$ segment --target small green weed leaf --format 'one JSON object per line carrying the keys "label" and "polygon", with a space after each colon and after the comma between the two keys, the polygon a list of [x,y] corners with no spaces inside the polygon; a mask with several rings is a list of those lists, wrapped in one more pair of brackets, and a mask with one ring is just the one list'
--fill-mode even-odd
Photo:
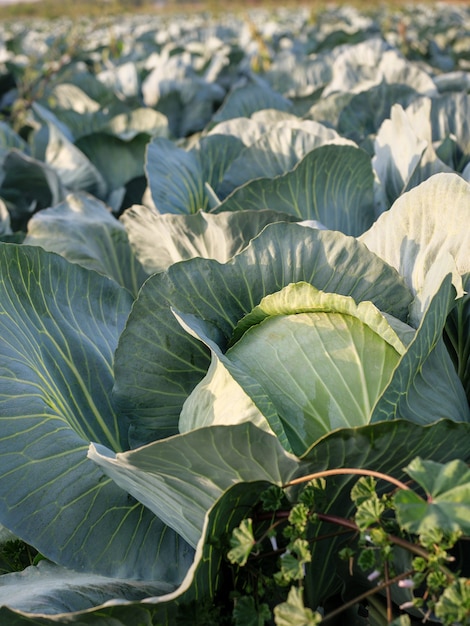
{"label": "small green weed leaf", "polygon": [[417,483],[423,487],[427,495],[432,497],[432,499],[444,495],[451,496],[452,501],[468,501],[468,494],[470,494],[470,470],[465,462],[457,459],[453,461],[443,464],[428,460],[423,460],[418,456],[404,469]]}
{"label": "small green weed leaf", "polygon": [[464,624],[468,624],[470,620],[470,580],[466,578],[459,578],[450,586],[446,588],[435,607],[435,615],[439,618],[447,625],[457,623]]}
{"label": "small green weed leaf", "polygon": [[254,598],[250,596],[238,598],[233,611],[233,616],[234,626],[263,626],[267,621],[271,619],[271,612],[267,604],[256,605]]}
{"label": "small green weed leaf", "polygon": [[308,521],[309,511],[307,506],[303,503],[299,503],[293,507],[289,515],[289,523],[294,526],[296,530],[300,533],[304,531],[306,527]]}
{"label": "small green weed leaf", "polygon": [[359,554],[357,562],[360,569],[365,572],[374,569],[376,565],[376,555],[374,550],[370,549],[365,549]]}
{"label": "small green weed leaf", "polygon": [[294,581],[303,579],[305,574],[302,562],[292,553],[285,553],[281,560],[281,571],[275,576],[275,580],[281,585]]}
{"label": "small green weed leaf", "polygon": [[281,570],[278,575],[277,579],[281,585],[296,580],[301,580],[305,577],[304,565],[312,560],[308,542],[305,539],[297,538],[289,544],[289,550],[281,556]]}
{"label": "small green weed leaf", "polygon": [[376,481],[373,477],[369,476],[362,477],[356,482],[351,491],[351,498],[356,505],[356,506],[360,506],[363,502],[368,500],[369,498],[376,497]]}
{"label": "small green weed leaf", "polygon": [[300,563],[304,564],[310,562],[312,557],[311,558],[311,553],[309,549],[309,542],[306,540],[298,538],[292,543],[291,548],[296,555]]}
{"label": "small green weed leaf", "polygon": [[466,534],[470,534],[470,468],[462,461],[456,460],[443,464],[416,458],[406,467],[407,473],[426,491],[427,501],[410,491],[398,492],[394,498],[398,520],[404,529],[421,534],[428,531],[432,528],[439,528],[445,532],[455,532],[459,530]]}
{"label": "small green weed leaf", "polygon": [[276,606],[274,610],[275,622],[276,626],[315,626],[321,622],[321,615],[304,606],[302,590],[297,587],[292,587],[289,592],[287,601]]}
{"label": "small green weed leaf", "polygon": [[379,522],[381,516],[385,508],[384,504],[380,501],[376,495],[362,502],[358,507],[355,518],[356,524],[362,531]]}
{"label": "small green weed leaf", "polygon": [[327,503],[327,500],[325,495],[326,485],[326,480],[322,478],[320,479],[314,479],[309,482],[299,496],[299,501],[305,505],[310,509],[314,509],[319,510],[325,507]]}
{"label": "small green weed leaf", "polygon": [[282,488],[276,485],[272,485],[261,494],[260,499],[262,503],[263,509],[266,511],[274,511],[278,510],[281,506],[285,496],[284,492]]}
{"label": "small green weed leaf", "polygon": [[231,563],[241,566],[245,565],[256,543],[254,538],[251,518],[243,519],[239,526],[234,529],[230,541],[231,549],[228,553],[227,556]]}

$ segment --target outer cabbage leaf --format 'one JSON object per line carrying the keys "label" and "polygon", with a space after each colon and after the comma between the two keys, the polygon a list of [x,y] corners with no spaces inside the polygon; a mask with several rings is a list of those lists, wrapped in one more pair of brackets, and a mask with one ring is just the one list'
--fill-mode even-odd
{"label": "outer cabbage leaf", "polygon": [[373,164],[380,183],[377,191],[378,203],[381,211],[387,210],[405,189],[407,183],[418,164],[427,146],[426,141],[417,137],[413,131],[413,128],[401,106],[393,105],[391,113],[391,119],[383,121],[375,141],[375,155],[373,159]]}
{"label": "outer cabbage leaf", "polygon": [[0,247],[2,277],[0,299],[0,404],[2,473],[0,477],[0,522],[52,560],[68,567],[115,577],[166,580],[169,584],[178,585],[193,557],[191,549],[159,520],[110,482],[85,455],[90,441],[100,442],[117,451],[128,449],[126,420],[118,416],[111,403],[113,355],[132,303],[132,295],[109,279],[35,246],[4,244]]}
{"label": "outer cabbage leaf", "polygon": [[373,191],[374,179],[370,158],[364,150],[351,146],[327,145],[314,149],[297,164],[293,170],[275,178],[264,178],[253,180],[238,188],[221,203],[213,211],[237,211],[245,209],[255,209],[268,208],[296,216],[301,219],[316,220],[333,230],[337,230],[356,237],[373,224],[375,217]]}
{"label": "outer cabbage leaf", "polygon": [[466,391],[467,398],[470,404],[470,295],[470,273],[463,274],[463,287],[465,295],[458,300],[449,315],[446,324],[444,338],[447,348],[453,360],[456,369]]}
{"label": "outer cabbage leaf", "polygon": [[140,83],[138,71],[135,62],[131,61],[127,61],[117,65],[113,65],[104,69],[96,75],[97,79],[101,81],[119,97],[123,99],[130,98],[135,98],[139,96]]}
{"label": "outer cabbage leaf", "polygon": [[332,67],[332,79],[325,89],[323,95],[325,96],[338,91],[358,93],[384,81],[389,83],[411,85],[417,92],[429,95],[436,93],[436,88],[432,79],[428,73],[406,59],[396,50],[392,49],[383,39],[376,37],[355,45],[344,47],[336,57]]}
{"label": "outer cabbage leaf", "polygon": [[[85,626],[122,625],[144,620],[170,625],[183,618],[196,619],[205,600],[210,602],[224,581],[225,556],[222,547],[224,539],[257,502],[260,493],[273,482],[240,481],[238,471],[233,475],[234,485],[224,490],[204,516],[194,562],[179,588],[168,594],[147,598],[144,603],[116,601],[85,610],[86,597],[70,605],[66,614],[51,615],[47,618],[28,613],[28,600],[18,609],[0,608],[0,616],[14,626],[32,624],[76,623]],[[468,424],[457,424],[443,420],[429,427],[424,427],[400,420],[351,429],[342,429],[323,438],[312,447],[304,457],[293,466],[287,460],[281,461],[286,470],[281,479],[286,482],[292,478],[335,467],[368,467],[404,479],[403,467],[419,454],[439,462],[445,462],[455,458],[468,459]],[[317,605],[341,586],[340,570],[336,558],[342,539],[338,538],[335,542],[314,542],[314,566],[307,568],[307,577],[316,581],[310,588],[315,595],[310,599]],[[353,509],[349,494],[356,477],[338,477],[327,481],[327,513],[348,516]],[[247,424],[230,428],[232,440],[235,444],[240,436],[238,449],[242,455],[247,434],[253,427]],[[255,442],[262,445],[263,455],[257,447],[256,458],[261,462],[270,458],[269,443],[276,443],[274,438],[268,435],[257,435]],[[153,450],[141,450],[153,467],[149,472],[153,475],[158,473],[159,464],[158,445],[166,443],[160,441]],[[190,458],[195,454],[201,459],[198,451],[193,448],[186,450],[189,456],[184,461],[186,468],[185,480],[199,482],[198,473],[191,474]],[[56,583],[52,578],[46,578],[47,592],[53,601]],[[207,456],[204,472],[208,477],[213,476],[210,460]],[[113,466],[117,472],[117,463],[126,469],[125,458],[120,455],[119,461],[111,460]],[[320,524],[317,529],[318,536],[326,531],[326,526]],[[144,457],[140,455],[132,459],[140,462]],[[214,473],[217,479],[218,464]],[[172,442],[182,441],[182,436]],[[165,457],[162,467],[168,463]],[[93,593],[101,593],[99,587]],[[35,578],[40,576],[40,567]],[[369,445],[373,437],[374,446]]]}
{"label": "outer cabbage leaf", "polygon": [[108,186],[108,192],[121,188],[133,179],[144,175],[144,165],[145,151],[149,139],[147,133],[140,133],[128,140],[124,140],[101,131],[78,139],[75,144],[88,158],[101,173]]}
{"label": "outer cabbage leaf", "polygon": [[[87,93],[78,85],[71,82],[62,82],[53,86],[50,92],[51,101],[53,105],[53,108],[74,110],[78,113],[94,113],[100,110],[100,101],[91,96]],[[41,111],[43,107],[34,103],[34,109]]]}
{"label": "outer cabbage leaf", "polygon": [[315,119],[326,125],[330,125],[334,128],[338,128],[339,120],[342,111],[356,95],[351,92],[347,92],[341,91],[339,92],[334,92],[326,96],[322,92],[322,97],[311,106],[305,117],[309,119]]}
{"label": "outer cabbage leaf", "polygon": [[452,275],[448,274],[427,306],[415,336],[394,372],[391,381],[377,402],[372,415],[372,421],[377,421],[400,417],[423,424],[441,417],[461,421],[470,421],[470,409],[465,392],[443,340],[443,333],[447,318],[454,305],[455,299],[455,290],[452,284]]}
{"label": "outer cabbage leaf", "polygon": [[20,151],[29,154],[30,148],[28,144],[21,137],[18,133],[14,131],[8,123],[0,120],[0,146],[2,150],[7,150],[11,148],[16,148]]}
{"label": "outer cabbage leaf", "polygon": [[[450,173],[454,171],[439,158],[429,137],[422,124],[413,117],[398,104],[393,104],[391,111],[390,119],[384,121],[380,128],[375,141],[375,156],[372,161],[380,182],[377,191],[377,197],[381,210],[387,210],[401,194],[426,180],[432,175],[443,172]],[[426,99],[423,115],[429,114],[431,100]]]}
{"label": "outer cabbage leaf", "polygon": [[[133,581],[133,589],[149,589],[148,597],[142,602],[118,597],[118,589],[122,589],[122,581],[114,580],[114,595],[107,579],[102,580],[103,587],[98,586],[99,578],[85,573],[76,579],[77,585],[70,585],[68,595],[69,605],[64,612],[53,615],[35,614],[30,612],[36,599],[30,596],[18,599],[18,609],[0,608],[0,619],[13,626],[23,626],[65,623],[80,626],[128,626],[132,624],[147,624],[158,623],[170,626],[178,620],[188,620],[192,623],[207,612],[207,603],[213,604],[212,598],[220,587],[225,562],[225,555],[220,543],[209,541],[210,537],[223,539],[230,530],[239,524],[248,507],[252,506],[260,494],[271,483],[261,482],[242,482],[230,487],[206,514],[201,538],[198,543],[194,562],[178,589],[170,593],[164,593],[164,584]],[[43,603],[58,607],[63,593],[63,582],[60,576],[62,568],[47,569],[42,583],[41,569],[36,568],[34,576],[42,591]],[[95,597],[107,595],[115,598],[90,609],[89,595],[85,594],[87,577],[95,586],[88,592]],[[16,579],[5,579],[5,584],[12,583],[17,584]]]}
{"label": "outer cabbage leaf", "polygon": [[236,482],[265,480],[281,485],[297,468],[297,459],[285,452],[277,438],[248,423],[238,427],[215,426],[196,430],[144,446],[127,454],[115,454],[103,446],[91,445],[88,457],[99,465],[121,488],[135,496],[195,548],[200,538],[206,513],[223,492]]}
{"label": "outer cabbage leaf", "polygon": [[[129,140],[141,133],[145,133],[149,136],[169,136],[168,119],[160,112],[147,108],[134,108],[129,110],[121,103],[119,106],[100,108],[96,111],[90,111],[78,112],[72,109],[53,109],[54,123],[60,123],[61,127],[67,129],[71,140],[75,141],[98,132],[103,132],[123,140]],[[47,110],[42,106],[40,115],[44,115]],[[35,104],[35,109],[39,106]]]}
{"label": "outer cabbage leaf", "polygon": [[278,124],[284,121],[292,122],[299,121],[298,117],[292,113],[275,109],[264,109],[254,112],[250,117],[239,117],[227,119],[216,124],[207,131],[207,135],[218,134],[224,134],[231,135],[241,140],[245,146],[249,146],[261,138],[261,136],[271,129],[273,124]]}
{"label": "outer cabbage leaf", "polygon": [[217,135],[213,134],[202,138],[198,144],[191,150],[186,150],[177,146],[174,142],[168,139],[158,137],[152,140],[147,147],[145,168],[152,199],[159,213],[188,214],[207,209],[209,202],[209,197],[206,190],[206,183],[212,188],[216,188],[225,171],[230,164],[238,155],[243,146],[242,141],[229,135]]}
{"label": "outer cabbage leaf", "polygon": [[233,213],[229,212],[213,214],[200,211],[193,215],[178,215],[166,214],[160,215],[153,210],[144,206],[135,205],[123,213],[120,219],[127,232],[132,249],[148,274],[159,272],[168,268],[173,263],[195,257],[212,258],[224,263],[248,245],[249,241],[261,231],[267,224],[277,221],[297,221],[296,217],[268,210],[245,211]]}
{"label": "outer cabbage leaf", "polygon": [[468,223],[470,215],[470,185],[456,174],[437,174],[397,200],[389,211],[383,214],[369,230],[359,238],[366,246],[398,270],[416,297],[410,315],[414,325],[418,325],[429,300],[442,280],[442,274],[452,271],[454,284],[459,299],[450,315],[445,332],[446,343],[451,349],[451,355],[469,398],[470,380],[469,374],[470,350],[469,328],[470,300],[464,293],[468,292],[470,284],[470,232],[461,226]]}
{"label": "outer cabbage leaf", "polygon": [[329,55],[306,55],[304,49],[300,54],[298,51],[284,50],[276,55],[265,75],[265,77],[275,90],[292,99],[296,97],[305,97],[324,87],[328,83],[331,78],[331,70],[332,60]]}
{"label": "outer cabbage leaf", "polygon": [[22,571],[0,576],[0,605],[27,613],[46,615],[65,614],[77,611],[82,611],[99,606],[107,602],[113,603],[138,601],[150,596],[164,595],[174,590],[174,586],[163,582],[140,581],[111,578],[85,572],[76,572],[43,560],[36,566],[31,566]]}
{"label": "outer cabbage leaf", "polygon": [[461,275],[470,271],[470,231],[461,226],[468,223],[470,216],[470,185],[457,175],[442,173],[434,176],[398,199],[389,211],[381,215],[369,230],[359,238],[367,247],[394,267],[405,279],[412,292],[419,295],[432,266],[440,263],[447,252],[455,261],[457,272]]}
{"label": "outer cabbage leaf", "polygon": [[100,198],[105,197],[107,188],[104,178],[97,169],[81,151],[52,123],[48,123],[48,140],[44,156],[44,161],[56,171],[61,181],[65,188],[71,191],[86,191]]}
{"label": "outer cabbage leaf", "polygon": [[229,92],[220,108],[212,117],[211,124],[219,123],[232,118],[245,117],[250,117],[254,112],[266,109],[276,109],[288,112],[292,107],[291,101],[270,88],[268,84],[260,80],[256,82],[252,79],[241,85],[237,85]]}
{"label": "outer cabbage leaf", "polygon": [[12,235],[10,214],[4,201],[0,197],[0,238],[3,240],[10,235]]}
{"label": "outer cabbage leaf", "polygon": [[214,110],[221,104],[226,92],[219,84],[209,81],[198,75],[189,62],[188,55],[178,54],[169,48],[161,54],[152,70],[145,78],[142,84],[142,91],[145,104],[156,109],[167,117],[171,134],[176,137],[184,137],[202,130],[210,120]]}
{"label": "outer cabbage leaf", "polygon": [[466,90],[455,90],[454,92],[443,94],[432,99],[422,98],[417,100],[408,107],[407,112],[413,124],[427,133],[426,138],[435,144],[440,153],[440,144],[451,137],[455,145],[450,159],[446,161],[456,171],[461,172],[470,159],[470,126],[469,122],[470,106],[470,97]]}
{"label": "outer cabbage leaf", "polygon": [[381,83],[355,95],[342,110],[338,119],[338,132],[343,135],[359,143],[369,136],[374,136],[384,121],[389,118],[393,104],[399,104],[404,107],[418,95],[411,85],[395,84],[382,81]]}
{"label": "outer cabbage leaf", "polygon": [[7,205],[10,212],[13,230],[24,229],[33,212],[48,207],[61,201],[65,195],[65,191],[55,170],[46,164],[24,154],[16,149],[10,149],[3,161],[3,175],[0,186],[0,194]]}
{"label": "outer cabbage leaf", "polygon": [[70,194],[64,202],[40,212],[31,218],[28,223],[28,231],[24,243],[31,245],[40,245],[45,249],[60,254],[70,261],[99,272],[111,278],[135,295],[146,277],[145,273],[132,252],[124,226],[114,217],[103,203],[89,195],[83,194]]}
{"label": "outer cabbage leaf", "polygon": [[256,141],[245,148],[238,157],[230,165],[216,190],[223,199],[236,188],[251,180],[263,177],[273,177],[283,174],[294,167],[307,153],[321,145],[332,143],[339,144],[347,144],[352,143],[337,134],[334,130],[314,121],[288,120],[276,124]]}

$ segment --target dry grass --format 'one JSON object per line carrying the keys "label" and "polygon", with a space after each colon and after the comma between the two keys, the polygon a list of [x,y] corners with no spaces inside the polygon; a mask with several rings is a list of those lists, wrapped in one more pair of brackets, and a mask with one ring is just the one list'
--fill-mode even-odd
{"label": "dry grass", "polygon": [[[158,15],[169,15],[179,13],[187,13],[208,12],[215,16],[226,11],[228,6],[214,0],[202,0],[188,1],[168,0],[164,3],[156,0],[41,0],[37,2],[29,2],[0,6],[0,19],[11,19],[33,17],[51,19],[63,16],[75,18],[86,17],[94,17],[110,15],[120,15],[132,13],[144,13]],[[241,12],[256,8],[274,8],[285,7],[292,8],[307,7],[314,15],[332,4],[340,5],[342,1],[330,3],[323,0],[313,0],[301,2],[296,2],[292,0],[236,0],[230,3],[230,12]],[[345,4],[358,7],[365,12],[378,7],[365,0],[348,0]],[[410,5],[409,0],[386,0],[380,4],[396,9]],[[417,4],[436,5],[435,0],[416,0]],[[452,0],[449,4],[469,4],[468,0]]]}

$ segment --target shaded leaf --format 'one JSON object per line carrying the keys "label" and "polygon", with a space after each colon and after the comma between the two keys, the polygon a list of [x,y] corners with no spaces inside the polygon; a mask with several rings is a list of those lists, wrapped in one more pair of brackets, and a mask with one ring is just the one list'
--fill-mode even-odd
{"label": "shaded leaf", "polygon": [[71,194],[62,203],[36,214],[28,223],[28,231],[24,243],[31,245],[39,245],[48,250],[62,255],[68,260],[97,271],[111,278],[135,295],[146,277],[145,273],[132,253],[124,227],[110,212],[108,208],[98,200],[85,194]]}

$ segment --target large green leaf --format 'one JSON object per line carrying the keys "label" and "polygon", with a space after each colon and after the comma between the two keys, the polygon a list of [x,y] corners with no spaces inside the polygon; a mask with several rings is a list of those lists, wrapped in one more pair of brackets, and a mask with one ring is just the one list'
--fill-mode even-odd
{"label": "large green leaf", "polygon": [[398,83],[390,83],[384,81],[366,90],[354,95],[350,101],[342,110],[338,119],[338,131],[343,135],[357,142],[364,140],[368,135],[375,135],[384,120],[390,117],[392,105],[397,103],[405,107],[417,94],[412,86]]}
{"label": "large green leaf", "polygon": [[130,624],[151,624],[150,611],[142,604],[133,604],[128,607],[121,605],[113,609],[107,608],[105,614],[101,608],[96,611],[87,611],[76,613],[72,612],[62,613],[55,616],[36,615],[21,611],[16,611],[7,607],[0,607],[0,619],[9,626],[55,626],[58,624],[69,624],[73,623],[77,626],[127,626]]}
{"label": "large green leaf", "polygon": [[328,145],[314,149],[299,162],[293,170],[275,178],[253,180],[238,188],[217,207],[215,211],[238,211],[244,209],[257,209],[268,208],[290,214],[306,220],[316,220],[333,230],[338,230],[350,235],[358,236],[372,225],[375,219],[373,192],[374,179],[370,158],[365,151],[355,147],[343,145]]}
{"label": "large green leaf", "polygon": [[226,197],[232,191],[251,180],[263,177],[271,178],[285,173],[290,170],[308,153],[319,146],[331,143],[342,144],[349,144],[348,140],[342,138],[332,129],[317,122],[306,120],[284,120],[275,124],[258,139],[244,149],[228,168],[217,190],[222,198]]}
{"label": "large green leaf", "polygon": [[393,104],[390,119],[385,120],[380,128],[375,140],[375,155],[373,159],[373,164],[380,183],[377,190],[377,195],[381,211],[387,210],[402,193],[418,185],[431,176],[442,172],[451,173],[452,169],[439,159],[431,142],[419,134],[412,120],[399,104]]}
{"label": "large green leaf", "polygon": [[14,230],[23,229],[32,213],[36,211],[57,203],[64,198],[64,190],[57,173],[48,165],[24,154],[13,147],[3,160],[3,175],[0,186],[0,194],[6,203],[10,211]]}
{"label": "large green leaf", "polygon": [[195,145],[193,149],[196,153],[201,163],[202,174],[204,182],[209,184],[214,190],[218,189],[220,182],[231,165],[244,150],[244,144],[240,138],[227,134],[219,134],[214,132],[201,138],[199,142]]}
{"label": "large green leaf", "polygon": [[53,561],[72,568],[123,578],[161,579],[175,585],[180,582],[192,558],[192,550],[160,521],[109,481],[85,455],[90,441],[100,442],[117,451],[128,449],[127,420],[118,417],[111,403],[113,355],[132,303],[132,295],[113,281],[35,246],[4,244],[0,247],[1,282],[0,287],[0,404],[2,472],[0,478],[0,522]]}
{"label": "large green leaf", "polygon": [[195,154],[178,147],[175,143],[169,139],[158,137],[150,142],[146,150],[146,162],[145,167],[153,202],[160,213],[188,214],[206,209],[208,201],[205,191],[201,165],[199,160]]}
{"label": "large green leaf", "polygon": [[75,145],[83,152],[99,171],[108,185],[108,190],[114,190],[124,186],[131,180],[144,175],[144,166],[145,150],[149,139],[147,134],[142,132],[127,140],[106,133],[102,131],[78,139]]}
{"label": "large green leaf", "polygon": [[[73,110],[80,113],[94,113],[99,111],[100,107],[100,102],[89,95],[77,84],[69,82],[62,82],[53,86],[50,92],[51,102],[54,108]],[[43,110],[42,106],[34,102],[34,108],[35,112]]]}
{"label": "large green leaf", "polygon": [[274,89],[290,98],[303,97],[310,95],[327,84],[331,77],[331,71],[332,59],[330,55],[306,55],[304,49],[301,53],[288,50],[284,50],[282,54],[276,56],[273,60],[266,74],[266,78]]}
{"label": "large green leaf", "polygon": [[463,275],[463,287],[465,295],[458,300],[449,315],[446,324],[444,335],[446,345],[452,358],[460,379],[464,385],[469,403],[470,405],[470,272]]}
{"label": "large green leaf", "polygon": [[[97,169],[89,160],[73,143],[54,121],[49,120],[43,113],[47,126],[47,141],[42,154],[35,155],[43,160],[56,171],[64,187],[71,191],[86,191],[102,198],[105,196],[107,188],[104,178]],[[38,112],[38,106],[35,111]]]}
{"label": "large green leaf", "polygon": [[383,122],[377,134],[375,141],[375,155],[373,159],[373,164],[380,184],[377,194],[380,204],[380,211],[386,211],[404,191],[428,144],[424,139],[417,136],[410,121],[400,105],[396,104],[392,107],[390,118]]}
{"label": "large green leaf", "polygon": [[28,223],[28,231],[24,243],[31,245],[39,245],[48,250],[60,254],[69,260],[99,272],[111,278],[135,295],[146,277],[145,273],[133,254],[123,225],[113,216],[105,205],[91,196],[84,194],[70,194],[64,202],[36,214]]}
{"label": "large green leaf", "polygon": [[470,410],[462,384],[455,369],[450,356],[444,344],[443,333],[447,317],[454,304],[455,290],[452,284],[452,277],[450,273],[443,281],[441,286],[428,305],[414,338],[399,362],[387,387],[373,409],[372,421],[401,417],[423,424],[441,417],[449,418],[458,421],[470,421]]}
{"label": "large green leaf", "polygon": [[121,410],[132,418],[131,434],[139,444],[174,434],[183,402],[208,369],[210,360],[209,352],[198,341],[183,331],[170,309],[195,315],[211,325],[211,338],[224,350],[237,323],[259,303],[263,297],[293,282],[306,281],[323,290],[352,296],[356,302],[370,299],[380,310],[405,321],[411,296],[396,272],[354,239],[334,231],[320,231],[294,224],[279,223],[267,226],[247,247],[224,265],[209,259],[193,259],[173,265],[165,272],[150,277],[141,289],[118,345],[115,361],[115,396]]}
{"label": "large green leaf", "polygon": [[200,211],[193,215],[175,215],[168,213],[160,215],[148,207],[135,205],[123,213],[120,219],[126,230],[134,253],[149,274],[164,270],[174,263],[194,257],[212,258],[224,263],[248,245],[249,241],[261,231],[267,224],[277,221],[297,221],[296,217],[268,210],[245,211],[234,213],[230,212],[214,214]]}
{"label": "large green leaf", "polygon": [[0,146],[2,150],[7,150],[11,148],[16,148],[24,153],[28,154],[30,149],[28,144],[21,137],[18,133],[14,131],[8,123],[4,121],[0,121]]}
{"label": "large green leaf", "polygon": [[470,215],[470,185],[456,174],[437,174],[405,194],[397,200],[389,211],[381,215],[368,231],[359,238],[370,249],[394,267],[404,278],[414,294],[418,294],[423,287],[427,275],[434,264],[438,265],[442,263],[442,257],[448,252],[455,261],[458,273],[462,274],[470,270],[470,230],[461,227],[468,222]]}
{"label": "large green leaf", "polygon": [[213,134],[202,138],[192,150],[186,150],[177,146],[173,141],[160,137],[154,138],[147,147],[145,168],[152,199],[159,213],[188,214],[207,209],[209,201],[205,186],[207,184],[212,188],[216,188],[226,169],[239,153],[243,146],[242,142],[238,138],[223,134]]}
{"label": "large green leaf", "polygon": [[416,297],[410,312],[412,321],[415,326],[419,324],[428,302],[436,291],[445,273],[452,272],[454,285],[459,298],[452,309],[446,326],[445,335],[453,359],[461,380],[470,399],[470,342],[469,335],[470,301],[466,293],[470,285],[470,232],[461,225],[468,223],[470,215],[470,185],[456,174],[437,174],[399,198],[388,212],[383,214],[370,229],[359,238],[371,250],[398,270]]}
{"label": "large green leaf", "polygon": [[[68,597],[71,601],[67,611],[56,615],[32,614],[28,611],[34,598],[26,594],[22,602],[22,609],[0,608],[0,618],[12,626],[41,626],[53,624],[75,624],[79,626],[128,626],[132,624],[160,624],[170,626],[180,621],[184,623],[207,619],[208,608],[213,608],[215,594],[227,583],[223,544],[226,533],[238,525],[247,511],[257,500],[260,494],[271,483],[261,482],[241,482],[231,486],[206,514],[202,533],[196,550],[194,562],[179,588],[171,593],[151,595],[142,602],[137,602],[131,598],[108,600],[105,605],[88,608],[90,595],[96,597],[100,594],[109,593],[110,585],[105,578],[103,587],[98,586],[98,577],[85,574],[75,580],[77,585],[70,585]],[[28,577],[34,575],[42,590],[42,600],[50,606],[57,606],[63,592],[63,582],[60,578],[61,568],[56,568],[56,577],[46,575],[55,571],[48,571],[41,584],[41,570],[27,571]],[[133,581],[133,587],[162,593],[165,586],[155,582],[152,590],[152,583]],[[85,589],[87,576],[98,588]],[[4,581],[16,583],[15,578]],[[115,590],[119,585],[119,581],[115,581]],[[210,541],[219,537],[222,541]]]}
{"label": "large green leaf", "polygon": [[138,601],[151,596],[163,595],[173,591],[174,586],[164,582],[158,582],[118,579],[85,572],[76,572],[43,560],[36,566],[30,566],[22,571],[0,576],[0,605],[25,613],[45,615],[65,614],[88,609],[104,604],[105,602],[116,603],[120,601]]}
{"label": "large green leaf", "polygon": [[359,93],[384,81],[391,83],[397,83],[413,87],[417,92],[431,95],[436,93],[436,88],[431,76],[417,64],[409,62],[398,50],[392,48],[381,38],[375,37],[354,45],[344,46],[337,55],[332,66],[332,79],[324,90],[324,96],[339,91]]}
{"label": "large green leaf", "polygon": [[438,145],[448,138],[452,138],[458,148],[454,153],[448,164],[459,173],[470,159],[470,126],[469,121],[470,98],[466,90],[456,90],[443,94],[431,99],[423,98],[417,100],[408,107],[407,112],[413,124],[420,128],[428,140],[434,142]]}
{"label": "large green leaf", "polygon": [[159,441],[129,452],[116,454],[103,446],[91,445],[88,456],[97,464],[122,488],[143,503],[194,547],[200,539],[206,513],[225,490],[237,482],[268,481],[281,485],[297,466],[297,459],[285,452],[276,437],[264,432],[248,422],[237,427],[217,426],[199,429]]}
{"label": "large green leaf", "polygon": [[262,109],[253,113],[250,117],[238,117],[232,118],[219,122],[208,131],[207,135],[218,134],[226,134],[235,137],[241,141],[245,147],[254,143],[262,137],[268,130],[272,129],[273,125],[277,125],[283,122],[299,122],[298,118],[293,114],[286,111],[282,111],[275,109]]}
{"label": "large green leaf", "polygon": [[145,105],[156,109],[167,117],[171,134],[176,137],[184,137],[202,130],[210,120],[214,111],[221,104],[226,92],[218,83],[208,81],[197,74],[188,62],[187,56],[172,50],[162,54],[150,73],[146,76],[142,84],[142,91]]}
{"label": "large green leaf", "polygon": [[264,109],[277,109],[283,111],[289,111],[292,107],[291,101],[269,87],[269,85],[258,79],[252,78],[241,85],[234,86],[227,96],[219,110],[213,116],[211,120],[211,124],[218,123],[232,118],[243,117],[250,117],[252,113]]}

